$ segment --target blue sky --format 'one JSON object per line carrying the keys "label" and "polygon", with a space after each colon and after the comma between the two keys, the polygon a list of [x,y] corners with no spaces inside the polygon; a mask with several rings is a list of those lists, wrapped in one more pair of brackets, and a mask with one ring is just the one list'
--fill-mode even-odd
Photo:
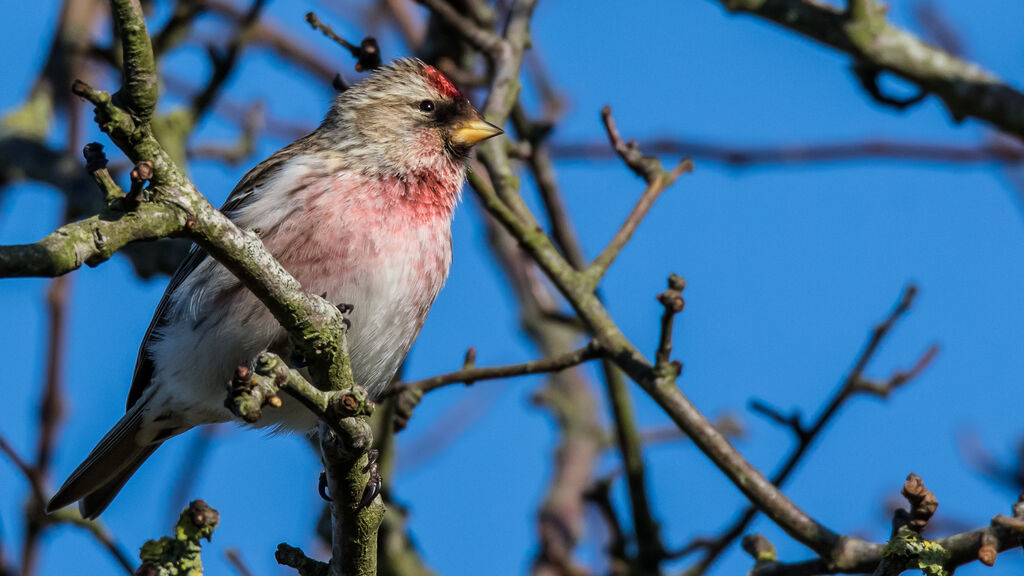
{"label": "blue sky", "polygon": [[[879,378],[908,365],[932,342],[943,349],[926,374],[886,402],[863,398],[850,404],[811,451],[785,492],[830,528],[881,541],[888,535],[884,503],[895,497],[907,473],[919,473],[940,500],[939,518],[978,527],[1008,509],[1016,494],[988,483],[967,466],[957,439],[975,433],[996,455],[1009,460],[1022,433],[1019,407],[1023,362],[1024,210],[998,167],[864,161],[800,167],[732,169],[704,161],[666,193],[607,276],[602,291],[625,333],[644,351],[655,348],[659,307],[653,298],[671,271],[687,277],[687,306],[676,328],[676,354],[687,366],[680,384],[706,414],[739,413],[749,430],[737,447],[755,464],[769,471],[790,448],[790,437],[745,410],[751,396],[812,415],[841,380],[874,323],[885,316],[909,280],[922,288],[915,310],[893,334],[868,373]],[[754,19],[728,16],[716,1],[589,3],[585,18],[575,2],[542,2],[535,17],[535,43],[570,106],[553,138],[603,140],[598,110],[610,103],[626,137],[676,136],[742,144],[807,143],[866,138],[893,138],[935,143],[981,143],[989,134],[975,121],[956,126],[933,98],[902,114],[876,106],[859,88],[842,56]],[[411,508],[412,531],[430,565],[445,575],[514,574],[526,571],[535,548],[534,515],[546,487],[555,439],[551,420],[527,402],[539,377],[446,390],[427,397],[401,438],[395,496]],[[235,546],[260,574],[283,574],[271,554],[281,540],[310,549],[320,501],[314,490],[318,464],[301,439],[227,428],[217,437],[195,493],[222,511],[222,523],[204,556],[211,574],[230,574],[222,550]],[[55,465],[59,477],[68,473],[122,412],[138,343],[167,280],[138,281],[118,256],[103,266],[75,273],[66,381],[71,403]],[[467,346],[477,347],[479,364],[510,364],[536,355],[521,332],[509,289],[488,253],[475,199],[468,193],[454,222],[455,265],[407,366],[410,379],[456,369]],[[6,368],[0,432],[26,454],[34,443],[34,415],[45,356],[44,279],[0,281],[0,364]],[[721,474],[686,441],[652,447],[647,453],[651,496],[668,545],[677,546],[726,524],[743,499]],[[589,256],[601,249],[641,191],[643,183],[615,161],[565,161],[557,165],[566,199]],[[138,473],[103,518],[131,550],[169,529],[168,499],[194,433],[167,443]],[[1009,0],[990,0],[981,11],[974,3],[947,0],[937,3],[962,32],[974,59],[1017,85],[1024,84],[1023,6]],[[230,83],[227,97],[238,102],[264,101],[271,115],[314,126],[325,110],[331,92],[271,56],[254,50]],[[0,52],[14,54],[0,71],[0,109],[7,110],[23,99],[50,43],[58,2],[10,5],[0,25]],[[23,183],[0,196],[0,243],[35,241],[58,224],[62,199],[44,186]],[[117,573],[107,556],[78,531],[62,528],[49,533],[40,573]],[[314,3],[272,2],[268,15],[348,72],[349,57],[304,28],[303,13],[314,8],[346,37],[361,37],[356,9],[332,12]],[[26,483],[5,463],[0,465],[0,527],[5,545],[17,547]],[[236,168],[197,162],[190,168],[195,181],[216,205],[257,157]],[[203,52],[196,46],[165,62],[166,69],[199,84],[206,70]],[[464,429],[444,450],[419,460],[417,440],[440,425]],[[804,559],[809,553],[762,519],[753,528],[770,536],[786,560]],[[664,426],[669,420],[636,389],[635,404],[644,427]],[[201,128],[200,141],[229,141],[233,128],[212,121]],[[598,519],[593,515],[580,560],[596,563]],[[714,574],[744,573],[750,561],[734,550]],[[1019,550],[999,558],[998,573],[1013,573],[1024,565]],[[892,19],[912,28],[911,2],[893,2]],[[385,57],[405,55],[392,38],[381,38]],[[264,139],[256,155],[263,158],[285,142]],[[615,469],[615,458],[605,457],[598,472]],[[971,565],[957,574],[980,575],[985,568]]]}

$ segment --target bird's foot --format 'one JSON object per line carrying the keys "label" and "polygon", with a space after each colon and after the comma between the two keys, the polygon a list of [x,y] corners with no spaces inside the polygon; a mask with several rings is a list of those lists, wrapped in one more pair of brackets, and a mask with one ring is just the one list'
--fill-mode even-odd
{"label": "bird's foot", "polygon": [[289,358],[289,364],[296,369],[302,369],[312,364],[312,361],[307,358],[302,352],[296,349],[293,349]]}
{"label": "bird's foot", "polygon": [[368,462],[362,471],[369,472],[369,478],[358,507],[359,511],[360,510],[370,505],[377,496],[381,493],[383,480],[378,468],[378,464],[379,452],[375,448],[367,452]]}
{"label": "bird's foot", "polygon": [[[377,496],[381,494],[383,480],[378,468],[378,464],[379,454],[378,450],[374,449],[367,452],[368,461],[366,466],[363,468],[363,472],[369,472],[369,477],[365,488],[357,509],[360,510],[370,505]],[[328,502],[334,501],[328,491],[328,484],[326,472],[321,472],[318,483],[318,492],[322,499]]]}
{"label": "bird's foot", "polygon": [[[336,303],[335,306],[344,316],[350,313],[354,310],[354,305],[346,303]],[[350,329],[351,325],[351,321],[346,317],[341,320],[345,326],[346,330]],[[326,299],[329,293],[325,292],[321,294],[321,298]]]}
{"label": "bird's foot", "polygon": [[333,498],[329,495],[328,490],[328,484],[327,479],[326,472],[321,472],[319,477],[318,486],[318,492],[322,499],[328,502],[333,502]]}

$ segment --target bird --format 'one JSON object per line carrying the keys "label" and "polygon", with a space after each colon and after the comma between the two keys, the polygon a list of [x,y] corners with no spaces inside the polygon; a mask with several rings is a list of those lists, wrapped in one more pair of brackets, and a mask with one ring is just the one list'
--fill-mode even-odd
{"label": "bird", "polygon": [[[480,142],[504,132],[487,121],[443,73],[418,59],[402,58],[374,70],[370,75],[336,95],[320,127],[261,161],[240,180],[220,209],[239,227],[256,232],[269,251],[306,291],[351,306],[347,335],[353,376],[373,400],[383,393],[407,355],[447,277],[452,260],[451,224],[465,178],[470,150]],[[285,349],[289,337],[262,303],[224,266],[194,245],[170,281],[140,346],[125,413],[51,498],[45,510],[51,512],[77,502],[83,518],[98,518],[141,465],[163,442],[196,426],[234,420],[225,403],[227,385],[238,366],[253,366],[261,351]],[[317,417],[298,403],[266,410],[257,425],[285,431],[310,432]]]}

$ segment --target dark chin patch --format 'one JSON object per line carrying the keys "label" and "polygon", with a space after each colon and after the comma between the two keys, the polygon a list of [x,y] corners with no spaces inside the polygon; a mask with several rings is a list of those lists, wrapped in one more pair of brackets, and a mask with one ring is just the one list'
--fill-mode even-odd
{"label": "dark chin patch", "polygon": [[449,157],[455,160],[464,161],[468,159],[470,154],[470,147],[458,145],[453,143],[450,137],[446,134],[444,137],[444,148]]}

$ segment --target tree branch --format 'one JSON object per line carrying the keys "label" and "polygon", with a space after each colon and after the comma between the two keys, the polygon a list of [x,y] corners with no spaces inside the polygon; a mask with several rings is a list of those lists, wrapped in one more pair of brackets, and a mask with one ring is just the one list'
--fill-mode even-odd
{"label": "tree branch", "polygon": [[1024,94],[976,65],[958,58],[944,51],[926,44],[911,34],[888,23],[881,5],[874,0],[863,0],[852,4],[849,12],[824,4],[807,0],[717,0],[729,10],[756,15],[848,54],[863,66],[895,74],[940,97],[955,120],[971,117],[980,119],[1009,134],[1024,140]]}
{"label": "tree branch", "polygon": [[377,532],[384,515],[384,506],[378,494],[371,494],[368,502],[366,490],[371,480],[370,468],[374,464],[369,455],[374,437],[367,418],[374,410],[364,389],[356,385],[349,371],[345,381],[328,390],[319,389],[308,381],[296,370],[290,368],[276,354],[264,353],[259,356],[254,372],[239,366],[225,405],[235,414],[248,422],[257,422],[265,406],[278,407],[283,405],[279,393],[283,391],[314,413],[320,420],[320,442],[328,489],[332,497],[333,555],[328,574],[332,576],[371,576],[376,574],[377,552]]}

